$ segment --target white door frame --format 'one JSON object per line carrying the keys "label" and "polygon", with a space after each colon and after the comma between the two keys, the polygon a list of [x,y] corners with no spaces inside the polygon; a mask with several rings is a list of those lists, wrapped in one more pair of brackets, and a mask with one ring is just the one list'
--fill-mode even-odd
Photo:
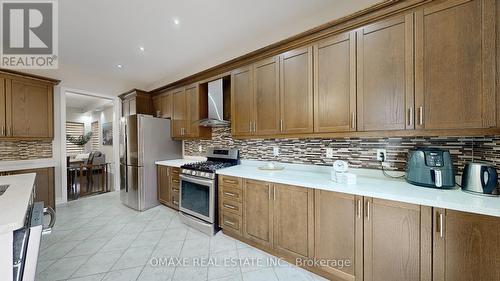
{"label": "white door frame", "polygon": [[66,149],[66,93],[68,92],[88,96],[107,99],[113,102],[113,114],[114,112],[113,121],[113,156],[114,168],[113,166],[114,175],[113,186],[111,186],[111,191],[119,191],[120,184],[119,167],[119,125],[121,113],[121,102],[119,97],[114,97],[109,95],[105,95],[82,90],[64,87],[61,87],[59,98],[60,99],[59,118],[55,118],[60,120],[60,126],[59,130],[61,133],[58,139],[60,143],[60,168],[61,166],[60,179],[61,197],[59,203],[67,203],[67,172],[66,174],[67,167],[66,158],[67,154]]}

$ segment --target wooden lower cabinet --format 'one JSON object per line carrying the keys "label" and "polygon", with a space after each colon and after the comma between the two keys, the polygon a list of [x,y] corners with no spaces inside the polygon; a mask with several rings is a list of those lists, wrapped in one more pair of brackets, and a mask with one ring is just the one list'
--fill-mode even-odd
{"label": "wooden lower cabinet", "polygon": [[478,281],[500,280],[500,218],[493,217],[435,208],[433,218],[433,281],[467,281],[471,280]]}
{"label": "wooden lower cabinet", "polygon": [[265,247],[271,248],[273,243],[273,212],[272,185],[269,183],[250,180],[245,180],[243,188],[243,202],[244,208],[243,231],[243,236]]}
{"label": "wooden lower cabinet", "polygon": [[157,165],[157,177],[158,195],[158,199],[161,203],[166,204],[170,201],[169,182],[169,172],[170,168],[165,166]]}
{"label": "wooden lower cabinet", "polygon": [[179,183],[180,185],[179,175],[180,169],[176,167],[170,167],[159,165],[157,165],[157,180],[158,198],[159,202],[174,209],[178,210],[179,206]]}
{"label": "wooden lower cabinet", "polygon": [[30,173],[36,173],[35,186],[35,202],[43,201],[45,206],[51,206],[55,211],[55,193],[54,172],[54,168],[49,167],[47,168],[27,169],[14,171],[2,172],[1,175],[14,175]]}
{"label": "wooden lower cabinet", "polygon": [[273,247],[275,250],[296,258],[307,258],[312,256],[314,251],[314,190],[312,189],[286,185],[279,185],[275,184],[273,187],[274,220],[273,225]]}
{"label": "wooden lower cabinet", "polygon": [[363,280],[363,198],[359,196],[320,190],[315,190],[315,200],[314,205],[315,213],[314,234],[315,232],[314,247],[314,258],[317,260],[324,260],[341,259],[349,263],[349,267],[345,265],[325,264],[319,267],[319,269],[340,280]]}
{"label": "wooden lower cabinet", "polygon": [[[431,211],[430,207],[426,207],[398,202],[364,197],[364,222],[364,281],[398,281],[403,280],[407,281],[430,280],[430,268],[428,264],[430,257],[431,245],[430,240],[424,238],[430,233],[430,217]],[[423,229],[427,229],[424,234]]]}

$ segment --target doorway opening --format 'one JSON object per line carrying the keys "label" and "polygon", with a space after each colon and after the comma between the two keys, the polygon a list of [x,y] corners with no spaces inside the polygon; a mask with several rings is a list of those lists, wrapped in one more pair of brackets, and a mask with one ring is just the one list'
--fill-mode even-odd
{"label": "doorway opening", "polygon": [[116,98],[99,95],[81,91],[66,89],[63,94],[61,105],[61,133],[62,198],[64,202],[76,200],[82,197],[103,193],[117,190],[117,170],[118,144],[117,105]]}

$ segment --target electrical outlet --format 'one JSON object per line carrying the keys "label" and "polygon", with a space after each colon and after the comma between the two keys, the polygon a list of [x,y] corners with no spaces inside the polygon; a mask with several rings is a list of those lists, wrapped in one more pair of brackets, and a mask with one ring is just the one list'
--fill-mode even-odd
{"label": "electrical outlet", "polygon": [[326,151],[326,158],[333,158],[333,148],[327,148]]}
{"label": "electrical outlet", "polygon": [[386,157],[387,153],[386,155],[386,149],[377,149],[377,159],[378,161],[382,161],[382,162],[386,161],[387,158]]}
{"label": "electrical outlet", "polygon": [[275,157],[280,155],[280,151],[279,147],[273,147],[273,156],[275,156]]}
{"label": "electrical outlet", "polygon": [[203,149],[201,145],[198,146],[198,151],[201,152],[203,151]]}

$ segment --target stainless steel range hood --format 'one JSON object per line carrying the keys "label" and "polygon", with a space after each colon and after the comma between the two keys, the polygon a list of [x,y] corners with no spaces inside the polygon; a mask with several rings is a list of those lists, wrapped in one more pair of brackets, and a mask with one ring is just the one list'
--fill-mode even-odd
{"label": "stainless steel range hood", "polygon": [[223,109],[223,79],[219,79],[208,83],[208,118],[204,119],[198,121],[199,126],[210,127],[228,127],[231,123],[228,121],[223,119],[224,114]]}

